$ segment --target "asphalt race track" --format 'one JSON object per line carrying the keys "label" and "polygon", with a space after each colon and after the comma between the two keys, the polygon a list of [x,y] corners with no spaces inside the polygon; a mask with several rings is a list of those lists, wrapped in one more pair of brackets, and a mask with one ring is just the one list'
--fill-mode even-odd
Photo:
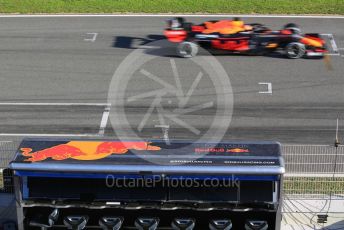
{"label": "asphalt race track", "polygon": [[[176,121],[167,116],[161,116],[154,110],[152,116],[145,115],[151,108],[154,96],[126,103],[124,111],[129,123],[127,138],[131,138],[133,133],[143,138],[196,139],[208,131],[215,115],[215,111],[223,111],[224,104],[216,103],[217,99],[231,96],[218,94],[207,74],[203,74],[199,82],[195,80],[203,67],[190,64],[190,60],[175,57],[173,46],[162,47],[158,53],[144,51],[150,49],[149,43],[162,39],[165,17],[138,17],[22,17],[0,18],[0,139],[5,140],[25,136],[72,136],[76,138],[94,138],[117,137],[116,129],[125,129],[120,122],[114,122],[116,115],[112,115],[117,105],[108,100],[109,86],[122,84],[113,79],[114,73],[124,59],[140,45],[148,45],[139,49],[152,58],[152,63],[134,72],[124,94],[131,97],[161,89],[161,84],[146,76],[151,73],[164,82],[175,84],[171,63],[175,63],[178,70],[181,87],[185,97],[194,82],[199,83],[181,107],[178,96],[171,94],[163,94],[159,106],[171,114],[181,108],[191,108],[191,112]],[[212,132],[217,135],[214,130],[222,129],[226,130],[223,139],[241,139],[276,140],[282,143],[317,144],[333,144],[335,136],[336,121],[339,117],[340,137],[344,138],[344,19],[316,18],[243,18],[248,23],[263,23],[274,29],[279,29],[285,24],[291,22],[298,23],[304,32],[315,32],[323,34],[329,42],[331,68],[322,60],[313,60],[307,59],[293,60],[287,59],[280,55],[260,56],[226,55],[214,55],[217,60],[228,74],[233,92],[233,111],[230,127],[215,125]],[[209,20],[206,18],[192,17],[188,21],[197,22]],[[197,105],[206,105],[197,111]]]}

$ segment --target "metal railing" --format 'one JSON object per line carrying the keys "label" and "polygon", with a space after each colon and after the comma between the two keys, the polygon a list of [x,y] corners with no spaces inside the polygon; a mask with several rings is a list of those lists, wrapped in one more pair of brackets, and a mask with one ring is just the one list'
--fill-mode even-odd
{"label": "metal railing", "polygon": [[312,177],[284,177],[284,193],[290,198],[308,198],[325,199],[331,197],[338,199],[344,199],[344,177],[316,177],[316,175]]}
{"label": "metal railing", "polygon": [[315,145],[283,145],[282,150],[286,165],[286,169],[287,175],[296,176],[300,175],[301,176],[303,175],[307,177],[311,175],[323,176],[327,175],[327,176],[335,174],[337,175],[344,175],[344,146],[334,147],[335,146]]}
{"label": "metal railing", "polygon": [[14,191],[13,184],[12,182],[13,178],[12,171],[8,169],[8,165],[9,163],[13,158],[20,142],[18,141],[0,141],[0,193],[13,193]]}
{"label": "metal railing", "polygon": [[286,166],[286,174],[284,180],[284,193],[290,197],[303,198],[326,198],[332,196],[340,199],[344,199],[344,146],[334,147],[335,146],[315,145],[284,145],[282,148]]}

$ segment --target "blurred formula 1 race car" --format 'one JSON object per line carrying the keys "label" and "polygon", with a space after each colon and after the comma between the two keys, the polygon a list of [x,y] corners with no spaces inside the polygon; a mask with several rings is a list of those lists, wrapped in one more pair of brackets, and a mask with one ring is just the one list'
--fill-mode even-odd
{"label": "blurred formula 1 race car", "polygon": [[325,41],[321,38],[319,34],[301,34],[301,31],[296,24],[290,23],[284,26],[282,30],[274,31],[261,24],[246,24],[238,18],[231,20],[208,21],[198,25],[194,25],[186,22],[184,18],[175,18],[168,21],[168,26],[164,33],[169,42],[178,43],[177,50],[178,55],[182,57],[192,57],[197,55],[199,46],[209,49],[224,50],[233,53],[239,53],[255,55],[264,55],[272,52],[283,51],[288,58],[295,59],[305,57],[323,57],[327,51]]}

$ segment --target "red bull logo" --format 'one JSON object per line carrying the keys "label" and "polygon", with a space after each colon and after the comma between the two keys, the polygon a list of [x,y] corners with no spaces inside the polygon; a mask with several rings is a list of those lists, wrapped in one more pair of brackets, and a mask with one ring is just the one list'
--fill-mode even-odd
{"label": "red bull logo", "polygon": [[96,160],[101,159],[113,154],[124,154],[131,150],[141,150],[156,151],[162,149],[158,146],[154,146],[149,142],[107,142],[95,141],[91,142],[81,141],[71,141],[65,144],[61,144],[48,148],[34,152],[33,153],[31,148],[21,148],[22,154],[23,156],[28,157],[25,161],[33,162],[37,162],[45,160],[49,158],[55,160],[75,159],[78,160]]}
{"label": "red bull logo", "polygon": [[248,149],[236,148],[232,149],[228,149],[227,152],[238,153],[247,153],[250,151]]}

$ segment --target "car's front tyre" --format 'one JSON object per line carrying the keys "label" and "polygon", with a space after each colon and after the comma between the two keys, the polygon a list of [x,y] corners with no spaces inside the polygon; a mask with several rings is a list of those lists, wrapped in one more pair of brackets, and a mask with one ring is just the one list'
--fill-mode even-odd
{"label": "car's front tyre", "polygon": [[297,42],[291,42],[293,43],[289,43],[285,48],[286,55],[288,58],[295,59],[301,58],[305,55],[306,51],[305,45]]}
{"label": "car's front tyre", "polygon": [[181,43],[177,46],[177,54],[181,57],[186,58],[190,58],[196,56],[198,52],[198,48],[199,49],[197,44],[193,42],[186,41]]}

